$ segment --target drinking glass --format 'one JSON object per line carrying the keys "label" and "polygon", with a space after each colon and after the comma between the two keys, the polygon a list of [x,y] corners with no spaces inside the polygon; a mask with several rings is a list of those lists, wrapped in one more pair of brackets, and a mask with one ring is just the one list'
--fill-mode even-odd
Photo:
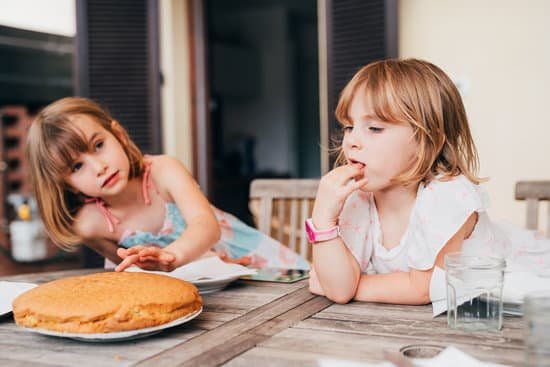
{"label": "drinking glass", "polygon": [[460,253],[445,254],[445,262],[447,293],[447,319],[449,327],[468,331],[495,331],[502,329],[503,307],[502,294],[505,264],[505,259],[488,256],[477,256]]}

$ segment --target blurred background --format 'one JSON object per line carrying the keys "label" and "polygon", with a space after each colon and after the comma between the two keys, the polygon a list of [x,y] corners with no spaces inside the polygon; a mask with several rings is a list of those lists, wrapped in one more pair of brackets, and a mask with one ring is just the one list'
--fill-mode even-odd
{"label": "blurred background", "polygon": [[[362,65],[375,60],[392,57],[426,59],[438,65],[451,76],[462,94],[480,156],[482,175],[491,178],[486,185],[491,201],[490,217],[525,225],[525,204],[514,200],[514,183],[520,180],[550,179],[550,116],[545,109],[550,92],[550,2],[543,0],[518,1],[512,0],[298,0],[0,0],[0,195],[4,199],[0,211],[0,274],[101,264],[90,254],[61,254],[47,239],[40,237],[40,224],[31,195],[23,152],[27,127],[38,109],[59,98],[71,95],[87,96],[103,104],[124,125],[143,152],[175,155],[192,171],[208,198],[216,205],[250,223],[251,217],[247,207],[249,181],[258,177],[307,178],[319,177],[331,167],[333,159],[328,152],[337,125],[332,114],[341,88]],[[15,244],[10,225],[27,221],[25,233],[35,233]],[[545,222],[548,210],[542,206],[541,223]]]}

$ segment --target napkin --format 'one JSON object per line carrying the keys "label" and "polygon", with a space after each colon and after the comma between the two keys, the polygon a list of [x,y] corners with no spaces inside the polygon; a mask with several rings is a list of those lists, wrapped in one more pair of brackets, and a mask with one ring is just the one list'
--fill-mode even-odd
{"label": "napkin", "polygon": [[13,300],[26,291],[36,287],[36,284],[19,282],[0,281],[0,315],[3,315],[7,313],[12,311],[12,304]]}
{"label": "napkin", "polygon": [[546,277],[543,277],[532,272],[513,272],[509,273],[505,273],[504,279],[503,296],[503,303],[521,304],[523,303],[523,299],[526,294],[532,292],[550,290],[550,279]]}
{"label": "napkin", "polygon": [[[506,367],[505,365],[486,362],[482,362],[472,357],[453,346],[448,346],[435,357],[426,359],[408,359],[414,367],[488,367]],[[323,359],[318,361],[320,367],[399,367],[395,364],[390,362],[372,363],[366,363],[333,359]]]}
{"label": "napkin", "polygon": [[[503,298],[503,303],[507,304],[515,304],[519,305],[523,303],[523,298],[527,293],[537,291],[550,290],[550,283],[548,277],[543,277],[533,272],[519,271],[513,271],[504,273]],[[433,272],[430,287],[430,298],[432,302],[433,315],[434,317],[446,311],[447,310],[446,291],[446,284],[445,271],[438,267],[436,267]],[[467,299],[462,300],[466,301]]]}
{"label": "napkin", "polygon": [[453,346],[449,346],[440,353],[434,357],[429,359],[414,359],[413,362],[414,366],[425,367],[462,367],[466,366],[471,367],[505,367],[505,365],[487,362],[483,362],[476,359],[465,353]]}
{"label": "napkin", "polygon": [[[169,272],[146,271],[148,272],[172,276],[181,279],[192,282],[194,281],[207,280],[216,280],[255,274],[256,271],[238,264],[228,263],[224,262],[217,256],[212,256],[210,257],[202,258]],[[125,271],[145,271],[134,265]]]}

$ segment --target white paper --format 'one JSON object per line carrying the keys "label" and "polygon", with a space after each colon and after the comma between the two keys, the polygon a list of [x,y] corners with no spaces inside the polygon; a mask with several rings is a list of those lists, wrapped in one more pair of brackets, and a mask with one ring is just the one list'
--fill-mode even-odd
{"label": "white paper", "polygon": [[36,284],[19,282],[0,281],[0,316],[12,311],[12,304],[13,300],[26,291],[36,287]]}
{"label": "white paper", "polygon": [[[449,346],[436,356],[432,358],[422,359],[410,359],[410,362],[416,367],[506,367],[505,365],[486,362],[482,362],[472,357],[453,346]],[[326,358],[318,360],[319,367],[396,367],[396,365],[388,361],[376,363],[369,363]]]}
{"label": "white paper", "polygon": [[542,277],[532,272],[512,272],[508,273],[505,273],[504,279],[503,296],[503,303],[521,304],[523,303],[523,299],[526,294],[530,292],[550,290],[550,279],[546,277]]}
{"label": "white paper", "polygon": [[426,367],[466,367],[464,366],[473,367],[505,367],[505,365],[486,362],[482,362],[472,357],[453,346],[449,346],[440,353],[434,357],[429,359],[414,359],[413,362],[415,366]]}
{"label": "white paper", "polygon": [[[180,267],[170,272],[152,272],[154,273],[172,276],[181,279],[192,282],[204,280],[219,280],[254,274],[256,271],[238,264],[227,263],[223,261],[217,256],[212,256],[197,260],[186,265]],[[145,271],[137,267],[133,266],[126,271]]]}
{"label": "white paper", "polygon": [[371,363],[359,362],[346,360],[342,360],[330,358],[324,358],[317,361],[319,367],[395,367],[394,363],[389,362]]}

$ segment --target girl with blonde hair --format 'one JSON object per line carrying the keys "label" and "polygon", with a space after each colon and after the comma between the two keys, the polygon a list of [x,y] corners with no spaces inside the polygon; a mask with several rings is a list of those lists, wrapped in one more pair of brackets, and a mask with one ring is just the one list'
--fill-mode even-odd
{"label": "girl with blonde hair", "polygon": [[[340,303],[356,300],[406,304],[425,304],[435,299],[430,290],[434,282],[445,282],[438,269],[444,268],[443,257],[451,251],[507,257],[513,264],[531,268],[535,265],[546,266],[537,249],[550,247],[548,239],[538,239],[531,233],[492,223],[487,213],[488,200],[477,174],[478,157],[460,94],[450,78],[438,67],[426,61],[409,59],[405,60],[385,60],[372,63],[359,70],[343,90],[336,111],[336,116],[342,126],[343,138],[336,167],[321,179],[312,215],[306,222],[306,229],[313,246],[313,264],[310,279],[310,290]],[[533,254],[518,261],[521,251]]]}

